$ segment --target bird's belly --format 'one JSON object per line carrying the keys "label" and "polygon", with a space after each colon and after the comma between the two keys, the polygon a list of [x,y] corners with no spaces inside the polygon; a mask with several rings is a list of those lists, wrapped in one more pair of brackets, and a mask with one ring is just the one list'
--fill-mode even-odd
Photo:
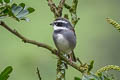
{"label": "bird's belly", "polygon": [[62,34],[58,34],[57,37],[57,45],[60,51],[64,52],[68,52],[70,48],[69,49],[70,45],[69,47],[69,42],[66,40]]}

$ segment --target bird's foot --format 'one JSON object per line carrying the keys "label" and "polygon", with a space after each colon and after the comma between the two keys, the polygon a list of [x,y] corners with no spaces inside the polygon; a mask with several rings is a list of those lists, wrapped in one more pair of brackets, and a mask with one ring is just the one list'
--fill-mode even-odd
{"label": "bird's foot", "polygon": [[68,59],[71,64],[73,61],[71,57]]}
{"label": "bird's foot", "polygon": [[56,55],[59,56],[60,51],[58,50],[56,50]]}

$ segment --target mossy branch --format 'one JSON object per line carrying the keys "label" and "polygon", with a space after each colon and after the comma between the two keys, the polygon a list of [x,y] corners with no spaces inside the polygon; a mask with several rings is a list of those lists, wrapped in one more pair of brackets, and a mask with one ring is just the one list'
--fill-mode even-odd
{"label": "mossy branch", "polygon": [[100,73],[111,70],[115,70],[120,71],[120,66],[114,65],[108,65],[104,67],[103,67],[98,70],[97,69],[96,75],[100,74]]}
{"label": "mossy branch", "polygon": [[[66,0],[60,0],[59,5],[57,7],[55,4],[52,0],[47,0],[48,2],[48,4],[50,8],[53,13],[55,18],[61,17],[62,16],[62,12],[64,4]],[[57,76],[56,80],[65,80],[65,68],[63,68],[64,66],[63,65],[65,64],[64,61],[62,61],[59,57],[59,60],[57,62]]]}
{"label": "mossy branch", "polygon": [[[71,15],[71,21],[74,27],[75,27],[80,18],[77,17],[77,12],[76,14],[78,4],[78,0],[73,0],[72,3],[72,5],[71,6],[66,3],[64,5],[65,8],[69,10],[69,12]],[[67,14],[63,15],[66,17],[66,15],[69,15]]]}
{"label": "mossy branch", "polygon": [[85,71],[86,71],[86,67],[78,65],[77,64],[73,62],[69,62],[69,60],[65,57],[61,55],[58,55],[57,50],[48,45],[47,44],[38,42],[34,40],[31,40],[25,37],[16,30],[14,29],[12,29],[7,25],[4,23],[6,22],[0,21],[1,28],[2,26],[4,28],[19,38],[25,43],[27,43],[35,45],[39,47],[45,48],[46,49],[52,52],[53,55],[55,55],[64,61],[69,65],[71,66],[82,73]]}
{"label": "mossy branch", "polygon": [[[69,11],[71,15],[71,21],[73,25],[74,28],[77,23],[79,19],[78,17],[77,19],[77,15],[76,12],[77,8],[78,0],[73,0],[72,5],[72,6],[67,5],[65,2],[67,0],[60,0],[59,4],[58,5],[57,7],[54,2],[51,0],[47,0],[48,2],[48,4],[50,8],[53,13],[55,18],[62,17],[62,15],[63,7],[66,6],[66,7]],[[58,59],[57,66],[57,79],[55,80],[65,80],[65,69],[67,68],[64,67],[63,69],[63,64],[65,67],[65,64],[63,60],[62,62],[61,58],[59,61]],[[87,68],[85,64],[84,68],[85,67],[84,69],[82,65],[80,70],[82,70],[86,69],[84,70],[88,69],[88,65]],[[64,14],[64,17],[67,19],[69,19],[68,14]],[[84,72],[83,70],[82,73]]]}
{"label": "mossy branch", "polygon": [[60,17],[62,16],[62,12],[65,1],[66,0],[60,0],[59,5],[57,7],[55,4],[52,0],[46,0],[48,1],[48,5],[50,8],[50,9],[53,13],[55,18]]}
{"label": "mossy branch", "polygon": [[120,32],[120,24],[118,23],[114,20],[110,18],[106,18],[107,22],[111,24]]}

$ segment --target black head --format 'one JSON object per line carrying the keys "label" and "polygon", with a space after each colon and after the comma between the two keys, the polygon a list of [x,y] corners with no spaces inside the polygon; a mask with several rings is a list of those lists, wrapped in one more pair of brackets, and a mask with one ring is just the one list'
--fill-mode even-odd
{"label": "black head", "polygon": [[55,19],[53,23],[51,24],[52,26],[61,27],[65,27],[70,29],[73,28],[71,24],[67,19],[59,17],[60,18]]}

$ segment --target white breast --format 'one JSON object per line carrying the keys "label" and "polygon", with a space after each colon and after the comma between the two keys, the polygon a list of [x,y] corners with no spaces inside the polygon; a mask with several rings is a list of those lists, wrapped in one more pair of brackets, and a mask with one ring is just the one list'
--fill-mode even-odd
{"label": "white breast", "polygon": [[57,34],[57,44],[59,48],[62,52],[68,52],[69,48],[69,44],[67,40],[66,40],[62,34]]}

